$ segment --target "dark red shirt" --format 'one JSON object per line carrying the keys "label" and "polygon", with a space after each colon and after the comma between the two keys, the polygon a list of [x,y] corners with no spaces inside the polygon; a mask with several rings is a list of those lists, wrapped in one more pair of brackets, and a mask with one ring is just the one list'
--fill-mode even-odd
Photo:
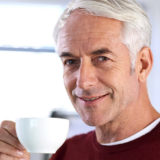
{"label": "dark red shirt", "polygon": [[103,146],[101,145],[97,142],[95,132],[93,131],[86,134],[79,135],[74,137],[67,140],[51,158],[50,160],[160,160],[160,124],[158,124],[152,131],[141,137],[137,139],[130,142],[113,146]]}

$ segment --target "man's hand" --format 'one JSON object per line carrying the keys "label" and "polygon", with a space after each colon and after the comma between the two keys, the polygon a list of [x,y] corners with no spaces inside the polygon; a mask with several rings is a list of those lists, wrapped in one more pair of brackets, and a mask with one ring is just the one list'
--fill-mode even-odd
{"label": "man's hand", "polygon": [[11,121],[4,121],[1,123],[0,130],[0,160],[30,160],[30,155],[20,143],[17,137],[17,136],[15,128],[15,123]]}

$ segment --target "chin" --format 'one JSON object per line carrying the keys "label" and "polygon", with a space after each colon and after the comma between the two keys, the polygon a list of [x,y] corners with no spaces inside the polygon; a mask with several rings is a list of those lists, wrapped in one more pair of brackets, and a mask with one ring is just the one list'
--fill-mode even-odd
{"label": "chin", "polygon": [[103,117],[102,119],[102,117],[98,119],[97,120],[97,116],[96,118],[91,117],[85,118],[87,117],[81,117],[84,122],[85,123],[89,126],[99,127],[97,126],[101,127],[99,126],[103,126],[107,124],[108,124],[114,120],[110,117],[111,118],[107,117]]}
{"label": "chin", "polygon": [[83,122],[89,126],[99,126],[103,124],[101,120],[93,119],[86,119],[82,118]]}

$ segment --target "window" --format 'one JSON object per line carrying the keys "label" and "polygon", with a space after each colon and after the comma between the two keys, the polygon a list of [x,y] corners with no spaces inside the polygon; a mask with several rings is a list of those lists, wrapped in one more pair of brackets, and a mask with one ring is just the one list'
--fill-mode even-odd
{"label": "window", "polygon": [[18,117],[25,116],[48,116],[53,109],[59,107],[65,107],[73,109],[64,89],[62,77],[62,68],[61,63],[58,57],[54,52],[53,31],[54,26],[63,9],[62,7],[48,4],[44,5],[45,4],[17,3],[9,3],[5,4],[0,3],[0,23],[1,21],[0,30],[0,100],[1,112],[0,114],[1,120],[5,119],[9,119],[13,120]]}

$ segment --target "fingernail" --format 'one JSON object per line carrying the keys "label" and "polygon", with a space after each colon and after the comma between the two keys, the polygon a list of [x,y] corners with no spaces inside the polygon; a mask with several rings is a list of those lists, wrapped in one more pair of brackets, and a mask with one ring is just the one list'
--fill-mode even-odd
{"label": "fingernail", "polygon": [[17,155],[22,156],[23,154],[24,153],[20,151],[16,151]]}

